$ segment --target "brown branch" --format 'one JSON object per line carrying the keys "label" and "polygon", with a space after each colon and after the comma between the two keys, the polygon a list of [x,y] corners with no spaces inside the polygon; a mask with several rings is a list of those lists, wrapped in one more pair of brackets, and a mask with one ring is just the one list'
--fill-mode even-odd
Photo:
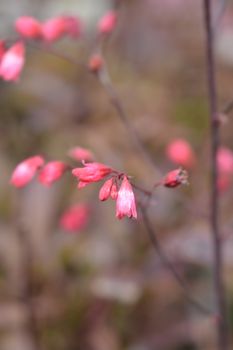
{"label": "brown branch", "polygon": [[207,79],[209,95],[209,108],[210,112],[209,116],[210,124],[211,148],[211,170],[212,174],[211,193],[211,207],[210,224],[212,232],[213,248],[213,264],[214,284],[216,297],[217,319],[218,350],[228,350],[228,337],[227,316],[225,294],[225,289],[223,279],[223,259],[222,248],[219,225],[219,198],[217,186],[218,171],[217,164],[217,153],[220,141],[219,140],[219,123],[218,118],[217,93],[215,72],[214,45],[214,39],[213,30],[211,24],[212,22],[211,7],[212,0],[203,0],[204,23],[206,34],[206,55],[207,75]]}

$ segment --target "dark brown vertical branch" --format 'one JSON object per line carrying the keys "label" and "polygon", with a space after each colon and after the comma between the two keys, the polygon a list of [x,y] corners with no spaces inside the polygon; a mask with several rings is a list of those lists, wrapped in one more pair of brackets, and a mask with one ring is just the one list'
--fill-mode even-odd
{"label": "dark brown vertical branch", "polygon": [[217,167],[217,152],[219,145],[219,124],[218,117],[217,94],[215,71],[214,48],[214,39],[212,26],[211,5],[211,0],[203,0],[204,18],[204,22],[206,33],[206,52],[207,74],[209,97],[209,108],[210,112],[209,116],[210,122],[211,150],[211,177],[212,175],[211,184],[211,208],[210,223],[212,232],[214,260],[213,263],[214,282],[216,298],[217,318],[217,326],[218,350],[224,350],[228,349],[227,315],[226,308],[225,291],[223,279],[223,257],[219,226],[219,199],[217,185],[218,170]]}

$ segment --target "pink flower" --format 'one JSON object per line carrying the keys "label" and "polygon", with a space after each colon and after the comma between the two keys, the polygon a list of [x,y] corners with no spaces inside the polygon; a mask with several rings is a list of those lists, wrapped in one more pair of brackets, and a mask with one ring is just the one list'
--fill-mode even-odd
{"label": "pink flower", "polygon": [[15,27],[17,32],[24,37],[30,39],[35,39],[40,38],[41,34],[41,24],[35,18],[27,16],[22,16],[17,19],[15,23]]}
{"label": "pink flower", "polygon": [[103,185],[100,190],[99,194],[99,198],[101,201],[105,201],[106,200],[110,197],[112,185],[113,184],[113,180],[112,178],[108,180],[103,184]]}
{"label": "pink flower", "polygon": [[87,184],[93,182],[97,182],[101,180],[106,176],[113,172],[113,169],[103,164],[95,162],[91,163],[85,163],[83,168],[76,168],[72,170],[72,174],[78,178],[84,188],[83,183]]}
{"label": "pink flower", "polygon": [[64,36],[66,33],[67,28],[66,21],[64,17],[60,16],[61,17],[58,17],[50,19],[44,23],[42,25],[42,33],[43,39],[49,42],[52,42],[57,40]]}
{"label": "pink flower", "polygon": [[217,153],[217,161],[219,174],[220,173],[227,175],[225,174],[232,174],[233,172],[233,152],[229,149],[225,147],[220,147]]}
{"label": "pink flower", "polygon": [[218,191],[222,193],[228,190],[231,185],[231,176],[230,178],[229,174],[220,173],[217,180],[217,185]]}
{"label": "pink flower", "polygon": [[82,28],[81,24],[79,19],[73,16],[63,16],[63,18],[65,21],[65,30],[66,34],[72,37],[72,38],[76,38],[80,37],[81,32]]}
{"label": "pink flower", "polygon": [[187,184],[188,182],[188,175],[186,171],[180,168],[172,171],[168,172],[163,181],[163,184],[165,187],[174,188],[182,184]]}
{"label": "pink flower", "polygon": [[116,182],[114,182],[111,188],[111,192],[110,195],[113,200],[116,200],[118,195],[118,190]]}
{"label": "pink flower", "polygon": [[91,72],[96,74],[101,71],[102,67],[103,69],[104,61],[101,55],[99,54],[95,54],[91,56],[88,63],[88,67]]}
{"label": "pink flower", "polygon": [[39,174],[39,182],[46,186],[49,186],[56,181],[59,180],[67,169],[67,165],[64,163],[60,161],[50,161],[52,162],[48,162],[41,170]]}
{"label": "pink flower", "polygon": [[116,217],[121,220],[124,216],[128,216],[130,218],[132,217],[136,219],[137,217],[137,213],[135,199],[134,193],[132,189],[132,187],[128,180],[126,176],[124,176],[122,183],[118,192],[118,194],[116,202]]}
{"label": "pink flower", "polygon": [[32,179],[36,173],[39,168],[44,164],[44,159],[40,156],[35,156],[28,158],[23,161],[17,165],[11,177],[10,183],[14,186],[19,188],[23,187],[29,183]]}
{"label": "pink flower", "polygon": [[112,11],[107,12],[100,20],[98,23],[98,29],[99,33],[104,34],[109,34],[115,29],[117,22],[117,12],[112,10]]}
{"label": "pink flower", "polygon": [[0,64],[2,59],[2,58],[4,55],[6,51],[5,41],[4,40],[0,40]]}
{"label": "pink flower", "polygon": [[167,147],[166,152],[167,157],[174,163],[188,168],[192,168],[194,166],[196,158],[191,146],[190,145],[186,140],[182,139],[176,139],[170,143]]}
{"label": "pink flower", "polygon": [[89,206],[85,204],[78,204],[73,206],[72,206],[65,211],[62,215],[60,219],[60,225],[65,231],[72,232],[76,232],[81,230],[85,228],[88,222],[90,210]]}
{"label": "pink flower", "polygon": [[17,81],[23,68],[25,61],[25,48],[23,43],[22,42],[18,42],[11,47],[11,48],[6,51],[1,60],[0,67],[0,75],[4,80],[9,81]]}
{"label": "pink flower", "polygon": [[71,149],[70,149],[68,153],[70,157],[74,159],[74,160],[81,161],[92,161],[94,157],[92,152],[87,149],[80,147],[75,147]]}

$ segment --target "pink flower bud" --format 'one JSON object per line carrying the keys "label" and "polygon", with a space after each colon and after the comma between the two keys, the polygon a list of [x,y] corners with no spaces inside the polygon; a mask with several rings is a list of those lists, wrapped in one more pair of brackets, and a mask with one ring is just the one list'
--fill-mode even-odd
{"label": "pink flower bud", "polygon": [[112,185],[113,184],[113,180],[112,178],[108,180],[103,184],[103,185],[100,190],[99,194],[99,198],[101,201],[105,201],[106,200],[110,197]]}
{"label": "pink flower bud", "polygon": [[231,184],[231,176],[228,174],[224,173],[220,173],[217,180],[217,185],[218,191],[222,193],[228,190]]}
{"label": "pink flower bud", "polygon": [[98,29],[99,33],[104,34],[109,34],[115,29],[117,22],[117,15],[116,11],[112,11],[114,10],[107,12],[100,20],[98,23]]}
{"label": "pink flower bud", "polygon": [[188,176],[187,171],[184,170],[180,168],[172,171],[168,172],[163,181],[163,185],[170,188],[174,188],[182,184],[188,184]]}
{"label": "pink flower bud", "polygon": [[60,161],[50,161],[52,162],[48,162],[41,170],[39,174],[39,182],[44,185],[47,186],[51,186],[55,181],[59,180],[67,169],[67,165],[64,163]]}
{"label": "pink flower bud", "polygon": [[225,147],[220,147],[217,153],[217,159],[218,169],[219,173],[225,174],[225,175],[233,173],[233,152],[229,149]]}
{"label": "pink flower bud", "polygon": [[180,139],[176,139],[169,144],[166,150],[166,154],[169,159],[174,163],[188,168],[192,168],[194,166],[196,159],[195,155],[190,145],[186,140]]}
{"label": "pink flower bud", "polygon": [[85,163],[83,168],[76,168],[72,170],[72,174],[78,178],[81,183],[87,183],[96,182],[101,180],[106,176],[112,173],[113,169],[103,164],[95,162],[91,163]]}
{"label": "pink flower bud", "polygon": [[89,59],[88,66],[89,70],[93,73],[98,73],[102,68],[104,63],[103,59],[100,54],[96,54],[90,57],[92,58]]}
{"label": "pink flower bud", "polygon": [[44,159],[40,156],[35,156],[28,158],[23,161],[17,165],[11,177],[10,183],[14,186],[19,188],[23,187],[29,183],[32,179],[36,173],[39,168],[44,164]]}
{"label": "pink flower bud", "polygon": [[71,149],[70,149],[68,153],[70,157],[74,159],[74,160],[81,161],[92,161],[94,157],[92,152],[87,149],[79,147],[75,147]]}
{"label": "pink flower bud", "polygon": [[18,43],[14,44],[11,48],[6,51],[1,60],[0,65],[0,75],[4,80],[9,81],[17,81],[23,68],[25,61],[25,48],[23,43],[21,42],[16,42]]}
{"label": "pink flower bud", "polygon": [[27,16],[22,16],[24,17],[20,17],[16,20],[15,25],[16,31],[25,38],[32,39],[36,39],[41,37],[41,24],[35,18]]}
{"label": "pink flower bud", "polygon": [[90,209],[88,205],[83,204],[79,204],[71,207],[66,210],[62,215],[60,219],[60,224],[61,228],[68,232],[73,232],[73,233],[81,230],[85,228],[88,222],[90,213]]}
{"label": "pink flower bud", "polygon": [[79,38],[81,34],[82,28],[81,23],[79,19],[73,16],[63,16],[63,18],[65,21],[65,30],[66,34],[73,38]]}
{"label": "pink flower bud", "polygon": [[128,180],[126,176],[124,176],[122,183],[118,192],[118,194],[116,202],[116,217],[121,220],[124,216],[128,216],[130,218],[137,218],[137,214],[135,198],[134,193],[132,189],[132,187]]}
{"label": "pink flower bud", "polygon": [[42,33],[43,39],[49,42],[53,42],[59,39],[65,35],[67,30],[66,21],[64,17],[60,16],[61,17],[58,17],[50,19],[44,23],[42,25]]}
{"label": "pink flower bud", "polygon": [[116,200],[118,195],[118,190],[116,182],[114,182],[112,186],[110,195],[113,200]]}

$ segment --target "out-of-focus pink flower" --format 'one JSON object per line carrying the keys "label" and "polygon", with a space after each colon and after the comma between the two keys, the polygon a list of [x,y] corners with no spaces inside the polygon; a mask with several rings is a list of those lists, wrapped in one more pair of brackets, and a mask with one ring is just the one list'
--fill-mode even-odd
{"label": "out-of-focus pink flower", "polygon": [[187,168],[191,168],[194,166],[196,158],[191,146],[190,145],[186,140],[182,139],[175,139],[167,146],[166,150],[166,154],[169,159],[175,164],[183,166]]}
{"label": "out-of-focus pink flower", "polygon": [[10,182],[13,186],[18,187],[18,188],[23,187],[29,183],[32,179],[36,173],[39,168],[44,164],[44,160],[43,157],[39,156],[35,156],[28,158],[23,161],[17,165],[12,174]]}
{"label": "out-of-focus pink flower", "polygon": [[111,191],[110,195],[113,200],[116,200],[118,195],[118,190],[116,182],[115,182],[112,184]]}
{"label": "out-of-focus pink flower", "polygon": [[66,34],[72,37],[73,38],[79,38],[81,34],[82,28],[80,20],[76,17],[72,16],[63,16],[63,18],[65,21],[65,30]]}
{"label": "out-of-focus pink flower", "polygon": [[224,174],[233,174],[233,153],[229,148],[225,147],[220,147],[217,153],[217,161],[218,169],[219,173]]}
{"label": "out-of-focus pink flower", "polygon": [[92,152],[87,149],[80,147],[75,147],[71,149],[70,149],[68,153],[70,157],[74,159],[74,160],[81,161],[92,161],[94,157]]}
{"label": "out-of-focus pink flower", "polygon": [[39,174],[39,182],[44,185],[47,186],[51,186],[55,181],[59,180],[67,169],[67,165],[64,163],[60,161],[50,161],[52,162],[48,162],[41,170]]}
{"label": "out-of-focus pink flower", "polygon": [[124,216],[128,216],[130,218],[137,218],[137,212],[135,198],[134,193],[132,189],[132,187],[127,178],[127,176],[124,176],[124,177],[119,190],[116,202],[116,217],[121,220]]}
{"label": "out-of-focus pink flower", "polygon": [[53,18],[48,20],[42,24],[42,35],[43,39],[49,42],[53,42],[59,39],[65,35],[66,33],[67,28],[67,24],[65,18],[61,16],[59,17]]}
{"label": "out-of-focus pink flower", "polygon": [[167,173],[163,181],[163,184],[165,187],[174,188],[182,184],[188,184],[188,175],[186,170],[180,168],[171,171]]}
{"label": "out-of-focus pink flower", "polygon": [[95,54],[91,56],[89,60],[88,65],[89,70],[93,73],[99,73],[102,68],[104,64],[104,62],[102,56],[99,54]]}
{"label": "out-of-focus pink flower", "polygon": [[0,64],[0,75],[4,80],[9,81],[17,81],[23,68],[25,61],[25,48],[23,43],[22,42],[18,42],[15,44],[3,54]]}
{"label": "out-of-focus pink flower", "polygon": [[101,201],[105,201],[106,200],[110,197],[112,185],[113,183],[113,179],[111,178],[105,182],[101,188],[99,192],[99,198]]}
{"label": "out-of-focus pink flower", "polygon": [[15,23],[15,27],[17,32],[24,37],[30,39],[37,39],[41,37],[41,24],[35,18],[28,16],[22,16],[17,19]]}
{"label": "out-of-focus pink flower", "polygon": [[81,230],[85,228],[87,224],[89,219],[90,209],[88,205],[84,204],[78,204],[73,206],[72,206],[65,211],[62,215],[60,219],[60,224],[61,228],[68,232],[73,232],[73,233]]}
{"label": "out-of-focus pink flower", "polygon": [[104,34],[109,34],[115,29],[117,22],[117,12],[113,10],[108,12],[107,12],[100,20],[98,23],[98,29],[99,33]]}
{"label": "out-of-focus pink flower", "polygon": [[72,174],[78,178],[84,188],[83,183],[87,184],[93,182],[97,182],[101,180],[106,176],[113,172],[113,169],[103,164],[95,162],[91,163],[85,163],[83,168],[76,168],[72,170]]}
{"label": "out-of-focus pink flower", "polygon": [[219,191],[220,192],[222,193],[228,190],[231,185],[232,181],[231,176],[228,174],[220,173],[217,180],[217,187]]}
{"label": "out-of-focus pink flower", "polygon": [[4,40],[0,40],[0,64],[2,59],[2,58],[4,55],[6,51],[5,41]]}

